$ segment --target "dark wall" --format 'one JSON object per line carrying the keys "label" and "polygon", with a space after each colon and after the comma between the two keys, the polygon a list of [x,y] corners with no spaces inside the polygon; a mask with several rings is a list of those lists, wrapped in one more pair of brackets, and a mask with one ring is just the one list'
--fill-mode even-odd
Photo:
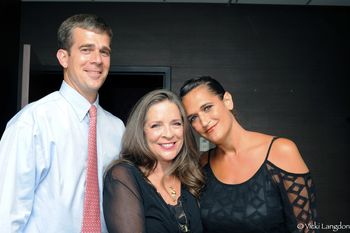
{"label": "dark wall", "polygon": [[21,42],[31,44],[34,55],[33,63],[44,65],[57,65],[55,56],[56,48],[56,30],[61,21],[72,14],[89,12],[101,15],[111,24],[116,35],[113,41],[112,65],[151,66],[169,66],[172,70],[172,89],[176,92],[185,79],[199,75],[211,75],[221,81],[234,96],[235,105],[240,121],[246,129],[287,137],[295,141],[313,174],[317,189],[318,204],[321,222],[325,224],[350,224],[350,191],[347,180],[349,174],[350,116],[348,84],[349,73],[350,7],[329,7],[250,5],[188,4],[127,4],[105,3],[32,3],[22,3],[22,19]]}
{"label": "dark wall", "polygon": [[17,94],[18,72],[19,36],[20,38],[20,0],[2,0],[0,4],[0,12],[1,32],[2,55],[0,57],[1,85],[0,98],[2,101],[1,105],[0,118],[0,136],[4,130],[6,123],[12,115],[16,114],[17,108]]}

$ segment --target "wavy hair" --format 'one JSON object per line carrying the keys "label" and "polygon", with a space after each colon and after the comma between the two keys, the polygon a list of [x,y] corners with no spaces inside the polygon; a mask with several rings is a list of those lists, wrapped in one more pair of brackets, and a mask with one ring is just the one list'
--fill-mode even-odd
{"label": "wavy hair", "polygon": [[158,89],[150,92],[141,98],[134,107],[128,119],[122,142],[122,147],[120,155],[120,160],[115,161],[114,164],[122,162],[122,161],[131,163],[141,168],[142,171],[146,177],[153,172],[157,165],[157,161],[156,157],[150,150],[145,136],[144,129],[147,114],[151,106],[164,101],[169,101],[177,106],[179,110],[183,124],[183,145],[177,156],[175,158],[166,175],[174,175],[178,177],[181,182],[194,196],[198,198],[202,187],[204,184],[204,178],[199,163],[199,156],[195,139],[189,123],[186,116],[185,111],[178,97],[173,92],[162,89]]}

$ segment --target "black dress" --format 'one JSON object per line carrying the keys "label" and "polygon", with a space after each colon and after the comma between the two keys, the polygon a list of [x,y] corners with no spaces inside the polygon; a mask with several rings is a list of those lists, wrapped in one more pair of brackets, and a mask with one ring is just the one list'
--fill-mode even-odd
{"label": "black dress", "polygon": [[[104,215],[109,233],[177,233],[182,232],[201,233],[202,231],[199,208],[196,199],[189,193],[187,189],[182,186],[181,191],[181,195],[176,206],[172,206],[167,204],[156,190],[154,186],[150,184],[138,168],[133,165],[125,163],[120,163],[111,168],[106,175],[104,184],[103,199],[103,203]],[[187,225],[190,231],[185,230]]]}
{"label": "black dress", "polygon": [[[209,161],[204,168],[207,180],[206,185],[200,199],[201,214],[204,232],[209,233],[251,233],[308,232],[315,232],[307,224],[312,224],[316,217],[314,185],[311,178],[310,173],[302,174],[295,174],[284,171],[273,164],[267,159],[273,142],[277,138],[274,138],[271,143],[264,162],[257,172],[248,180],[240,184],[225,184],[219,181],[214,175],[210,167]],[[210,153],[207,160],[210,161]]]}

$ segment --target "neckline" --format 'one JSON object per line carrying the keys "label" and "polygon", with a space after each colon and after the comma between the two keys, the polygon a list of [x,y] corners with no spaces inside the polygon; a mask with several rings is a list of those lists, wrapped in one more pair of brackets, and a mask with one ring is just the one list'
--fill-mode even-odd
{"label": "neckline", "polygon": [[268,148],[266,155],[262,163],[258,168],[253,174],[252,176],[251,176],[247,179],[239,183],[233,183],[235,184],[227,183],[226,183],[217,178],[213,170],[212,169],[210,161],[210,155],[211,153],[215,148],[210,149],[208,152],[208,163],[205,165],[209,167],[208,168],[212,177],[219,183],[226,186],[232,186],[230,187],[243,185],[247,183],[248,183],[255,177],[260,173],[263,167],[268,161],[268,158],[273,142],[279,137],[273,136]]}
{"label": "neckline", "polygon": [[233,187],[234,186],[240,186],[245,184],[248,183],[260,173],[263,167],[266,162],[266,160],[264,160],[264,161],[259,167],[255,173],[254,171],[254,174],[246,180],[243,181],[239,183],[235,183],[231,184],[232,183],[226,183],[218,179],[215,175],[213,171],[209,162],[208,163],[206,166],[208,166],[208,171],[209,169],[210,174],[215,180],[217,182],[222,185]]}
{"label": "neckline", "polygon": [[168,203],[164,200],[163,196],[159,193],[154,185],[146,180],[146,183],[153,189],[156,194],[161,200],[165,205],[173,207],[177,206],[182,199],[182,185],[180,182],[180,190],[181,192],[176,201],[173,205],[173,203]]}
{"label": "neckline", "polygon": [[181,201],[182,200],[183,188],[181,181],[180,182],[180,193],[175,203],[176,204],[171,204],[166,202],[162,196],[157,190],[156,188],[148,178],[146,177],[138,166],[134,165],[145,182],[151,189],[153,189],[156,194],[161,200],[165,205],[174,206],[178,205],[179,201]]}
{"label": "neckline", "polygon": [[[79,121],[83,121],[89,111],[90,108],[92,104],[84,97],[67,83],[63,80],[61,84],[61,86],[59,90],[60,95],[71,105],[75,113],[79,120]],[[96,106],[97,110],[99,105],[98,102],[99,102],[98,97],[97,97],[95,102],[93,104]]]}

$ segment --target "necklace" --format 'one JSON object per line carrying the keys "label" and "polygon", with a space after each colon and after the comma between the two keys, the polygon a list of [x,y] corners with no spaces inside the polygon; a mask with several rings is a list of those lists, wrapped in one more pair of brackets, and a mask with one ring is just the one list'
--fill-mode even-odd
{"label": "necklace", "polygon": [[175,197],[177,197],[177,193],[173,186],[170,186],[168,187],[170,191],[169,193],[174,203],[175,201],[176,203],[177,198]]}
{"label": "necklace", "polygon": [[170,198],[171,196],[173,202],[176,202],[177,200],[177,193],[174,187],[175,183],[175,175],[174,177],[173,184],[169,186],[168,187],[169,191],[168,191],[170,195]]}

